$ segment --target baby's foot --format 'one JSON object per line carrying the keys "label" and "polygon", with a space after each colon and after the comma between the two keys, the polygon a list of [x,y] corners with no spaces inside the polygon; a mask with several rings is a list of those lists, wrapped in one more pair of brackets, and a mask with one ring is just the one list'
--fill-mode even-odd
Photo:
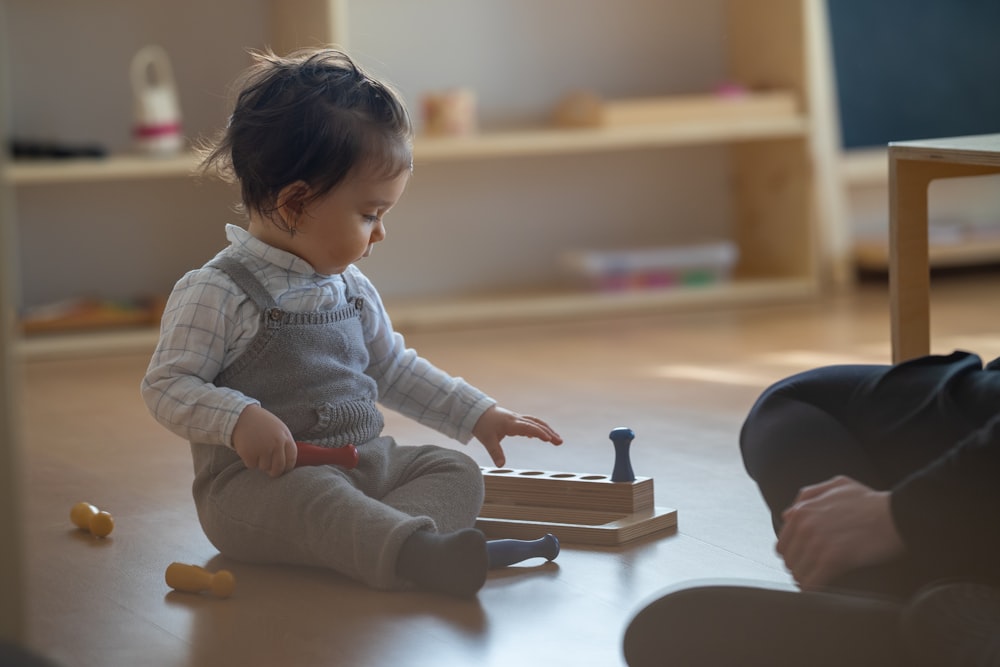
{"label": "baby's foot", "polygon": [[471,597],[481,588],[485,581],[489,563],[485,537],[480,531],[470,528],[450,533],[440,534],[425,530],[418,530],[405,541],[400,551],[397,567],[398,574],[421,588],[460,597]]}

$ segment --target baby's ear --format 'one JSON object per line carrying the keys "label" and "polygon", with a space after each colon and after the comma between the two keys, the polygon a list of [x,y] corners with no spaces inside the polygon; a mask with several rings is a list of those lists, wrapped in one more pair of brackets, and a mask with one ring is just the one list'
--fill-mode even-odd
{"label": "baby's ear", "polygon": [[294,233],[300,218],[304,213],[306,203],[310,193],[310,187],[303,181],[296,181],[282,188],[278,195],[276,205],[276,212],[283,222],[286,229]]}

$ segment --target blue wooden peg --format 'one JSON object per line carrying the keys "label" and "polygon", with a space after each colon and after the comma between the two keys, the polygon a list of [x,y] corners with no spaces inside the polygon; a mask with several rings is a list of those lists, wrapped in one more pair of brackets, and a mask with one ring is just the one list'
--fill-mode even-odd
{"label": "blue wooden peg", "polygon": [[549,561],[553,560],[558,556],[560,549],[559,540],[551,533],[535,540],[500,539],[487,541],[487,550],[490,569],[505,567],[531,558],[542,557]]}
{"label": "blue wooden peg", "polygon": [[615,452],[615,462],[613,472],[611,478],[611,482],[631,482],[636,480],[631,466],[629,450],[631,443],[634,438],[634,432],[630,429],[626,427],[619,427],[612,430],[609,436],[614,444]]}

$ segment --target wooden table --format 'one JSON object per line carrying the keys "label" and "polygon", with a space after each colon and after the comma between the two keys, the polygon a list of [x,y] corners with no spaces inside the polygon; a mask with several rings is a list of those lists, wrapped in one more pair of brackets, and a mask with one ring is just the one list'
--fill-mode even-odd
{"label": "wooden table", "polygon": [[1000,134],[992,134],[914,141],[889,143],[890,209],[889,268],[892,354],[894,363],[930,353],[930,324],[929,301],[930,279],[928,223],[928,195],[930,183],[935,179],[973,176],[1000,173]]}

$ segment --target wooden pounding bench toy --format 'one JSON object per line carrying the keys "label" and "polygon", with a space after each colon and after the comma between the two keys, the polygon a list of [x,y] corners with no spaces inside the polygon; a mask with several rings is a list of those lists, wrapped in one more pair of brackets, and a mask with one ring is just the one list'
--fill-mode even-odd
{"label": "wooden pounding bench toy", "polygon": [[612,476],[580,473],[506,469],[483,469],[486,492],[484,504],[475,525],[490,538],[536,539],[547,533],[554,534],[561,542],[606,546],[616,546],[641,537],[670,530],[677,525],[677,509],[655,506],[653,478],[634,476],[628,452],[634,434],[629,428],[615,428],[610,435],[616,454]]}

